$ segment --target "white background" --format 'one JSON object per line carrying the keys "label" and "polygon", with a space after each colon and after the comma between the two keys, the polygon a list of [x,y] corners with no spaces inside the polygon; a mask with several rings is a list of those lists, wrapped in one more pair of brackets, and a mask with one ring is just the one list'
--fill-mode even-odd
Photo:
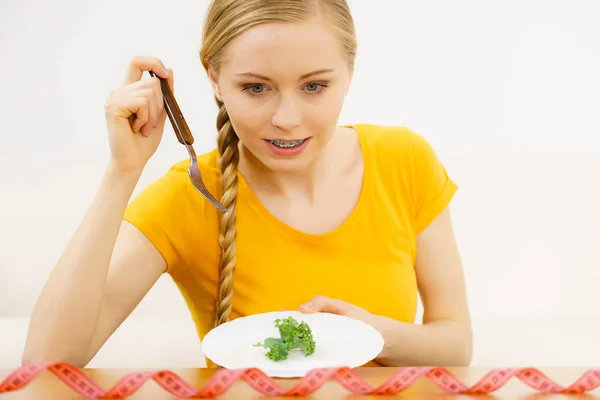
{"label": "white background", "polygon": [[[355,78],[340,123],[369,123],[407,126],[428,138],[460,188],[452,208],[463,258],[475,331],[475,365],[600,365],[600,249],[598,173],[600,169],[600,4],[596,1],[444,1],[350,0],[359,39]],[[196,138],[197,153],[214,148],[216,107],[198,55],[202,25],[208,1],[105,0],[101,1],[0,0],[0,10],[0,368],[18,365],[28,317],[41,287],[93,197],[109,152],[102,106],[109,91],[120,83],[132,55],[159,56],[175,73],[176,97]],[[187,366],[203,362],[189,313],[169,277],[164,276],[93,362],[99,366]],[[187,155],[168,125],[164,141],[144,174],[139,190]]]}

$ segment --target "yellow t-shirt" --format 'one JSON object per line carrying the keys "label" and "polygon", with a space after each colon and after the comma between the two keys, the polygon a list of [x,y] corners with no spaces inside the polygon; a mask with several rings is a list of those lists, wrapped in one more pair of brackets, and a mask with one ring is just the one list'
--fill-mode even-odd
{"label": "yellow t-shirt", "polygon": [[[240,173],[237,204],[237,262],[235,271],[232,319],[252,314],[296,308],[318,294],[347,301],[371,312],[405,322],[414,322],[417,304],[417,284],[415,276],[416,237],[449,203],[457,188],[427,141],[407,128],[358,124],[352,126],[358,134],[364,161],[363,184],[357,205],[349,217],[341,226],[327,234],[307,234],[290,227],[272,215],[259,201]],[[127,207],[124,218],[141,230],[157,248],[166,260],[168,272],[179,289],[189,308],[200,339],[213,327],[215,316],[215,300],[217,296],[219,248],[218,244],[219,214],[192,186],[187,171],[189,160],[174,165],[169,171],[142,191]],[[220,193],[218,154],[216,149],[197,158],[207,188],[219,199]]]}

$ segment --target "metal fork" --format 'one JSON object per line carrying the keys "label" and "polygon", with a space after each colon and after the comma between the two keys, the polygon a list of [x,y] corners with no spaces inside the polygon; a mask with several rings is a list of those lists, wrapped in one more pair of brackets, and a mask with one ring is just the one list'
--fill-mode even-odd
{"label": "metal fork", "polygon": [[164,100],[165,109],[179,142],[186,147],[190,158],[190,165],[188,169],[188,174],[193,185],[205,199],[222,212],[228,211],[207,189],[203,181],[202,176],[197,164],[196,154],[193,147],[194,139],[171,90],[166,80],[158,76],[151,70],[150,75],[158,78],[160,82]]}

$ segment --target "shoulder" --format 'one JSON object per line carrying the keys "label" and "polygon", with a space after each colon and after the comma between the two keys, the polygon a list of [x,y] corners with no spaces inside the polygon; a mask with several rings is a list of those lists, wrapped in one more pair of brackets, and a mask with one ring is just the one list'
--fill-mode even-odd
{"label": "shoulder", "polygon": [[356,123],[358,124],[348,125],[348,127],[353,127],[359,134],[363,134],[367,140],[374,143],[386,139],[404,142],[410,141],[419,135],[412,130],[405,126],[399,126],[381,125],[369,123]]}
{"label": "shoulder", "polygon": [[372,159],[380,163],[384,162],[388,165],[400,165],[404,168],[417,169],[431,163],[436,164],[439,162],[435,151],[430,143],[424,136],[405,126],[389,126],[364,123],[351,125],[357,132],[362,145],[364,146],[364,152],[368,153]]}
{"label": "shoulder", "polygon": [[385,126],[369,124],[352,125],[358,133],[361,142],[364,148],[365,164],[372,172],[372,179],[379,183],[379,187],[389,191],[394,199],[403,199],[404,205],[413,212],[416,233],[422,231],[447,206],[457,190],[457,186],[449,176],[444,166],[429,141],[421,135],[406,127]]}
{"label": "shoulder", "polygon": [[[191,161],[187,159],[172,164],[167,171],[142,189],[129,203],[124,214],[124,219],[139,229],[155,246],[161,253],[167,261],[169,271],[173,271],[178,265],[187,263],[199,255],[198,251],[206,251],[215,247],[207,245],[208,241],[215,240],[216,235],[211,232],[218,232],[218,217],[216,208],[209,205],[193,186],[187,172]],[[220,175],[218,165],[218,154],[216,150],[198,155],[197,160],[206,187],[216,197],[220,197]],[[200,250],[197,242],[202,244]]]}

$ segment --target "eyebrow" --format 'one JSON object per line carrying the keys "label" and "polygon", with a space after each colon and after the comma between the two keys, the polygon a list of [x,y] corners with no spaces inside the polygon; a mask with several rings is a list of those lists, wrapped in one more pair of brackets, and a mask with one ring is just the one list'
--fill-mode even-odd
{"label": "eyebrow", "polygon": [[[305,79],[312,76],[330,72],[333,72],[333,69],[318,69],[320,70],[313,71],[305,74],[300,77],[300,79]],[[246,73],[241,73],[237,74],[237,76],[241,76],[252,77],[262,79],[266,81],[272,81],[271,79],[263,75],[250,72],[244,72]]]}

